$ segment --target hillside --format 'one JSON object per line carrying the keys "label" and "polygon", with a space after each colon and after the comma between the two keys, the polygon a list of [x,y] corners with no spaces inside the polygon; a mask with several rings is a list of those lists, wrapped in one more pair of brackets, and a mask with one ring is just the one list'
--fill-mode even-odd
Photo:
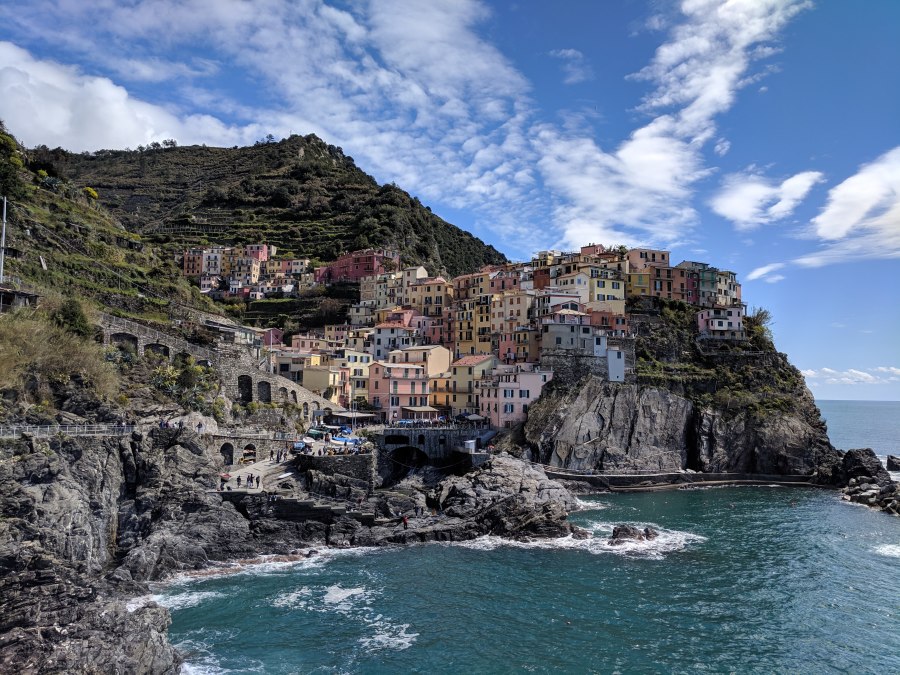
{"label": "hillside", "polygon": [[148,240],[175,248],[210,242],[229,244],[264,242],[278,246],[284,252],[329,262],[341,253],[370,246],[390,246],[400,250],[403,264],[423,264],[433,273],[455,275],[477,269],[485,264],[505,262],[505,257],[494,248],[434,215],[430,209],[393,184],[379,185],[338,148],[314,136],[293,136],[280,142],[259,143],[251,147],[217,148],[201,146],[178,147],[169,144],[135,150],[108,150],[79,154],[42,147],[31,150],[32,163],[81,187],[90,186],[98,191],[100,203],[129,230]]}

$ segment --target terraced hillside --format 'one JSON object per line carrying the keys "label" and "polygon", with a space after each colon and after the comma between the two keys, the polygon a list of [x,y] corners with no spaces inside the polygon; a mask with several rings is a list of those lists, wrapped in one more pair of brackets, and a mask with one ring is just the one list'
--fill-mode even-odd
{"label": "terraced hillside", "polygon": [[313,135],[293,136],[280,142],[262,143],[245,148],[160,147],[78,154],[38,147],[32,153],[34,161],[81,187],[90,186],[97,190],[100,202],[130,231],[142,234],[148,240],[174,248],[207,243],[239,244],[261,241],[276,245],[283,251],[327,262],[342,253],[364,247],[388,245],[400,250],[403,264],[425,264],[431,272],[455,275],[477,269],[484,264],[504,262],[506,258],[494,248],[436,216],[418,200],[393,184],[381,185],[357,167],[352,158]]}

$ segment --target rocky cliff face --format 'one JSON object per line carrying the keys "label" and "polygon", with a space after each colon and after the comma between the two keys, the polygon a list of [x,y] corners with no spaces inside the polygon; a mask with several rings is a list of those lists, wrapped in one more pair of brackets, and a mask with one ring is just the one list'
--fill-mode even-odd
{"label": "rocky cliff face", "polygon": [[[128,598],[149,593],[146,582],[161,579],[174,572],[204,568],[211,563],[266,554],[288,554],[305,545],[382,545],[420,541],[454,541],[490,534],[521,538],[563,536],[574,531],[566,520],[566,508],[575,502],[565,489],[525,463],[511,458],[498,458],[469,475],[447,479],[409,503],[391,503],[391,497],[376,497],[366,504],[378,512],[393,513],[427,503],[428,509],[405,529],[398,518],[370,528],[345,515],[333,523],[275,520],[264,496],[246,496],[235,505],[214,492],[222,460],[187,428],[148,431],[121,438],[28,439],[0,442],[0,672],[176,672],[181,659],[167,641],[168,611],[153,604],[137,608],[128,606]],[[316,473],[314,480],[342,482],[342,476]],[[444,509],[445,515],[431,516],[431,509]]]}
{"label": "rocky cliff face", "polygon": [[541,399],[530,411],[525,431],[530,451],[535,460],[552,466],[611,473],[645,472],[649,471],[670,472],[688,469],[695,471],[818,475],[823,482],[832,482],[841,456],[831,445],[810,394],[796,398],[792,410],[774,412],[756,409],[731,409],[699,405],[688,398],[662,387],[609,383],[592,376],[575,387],[557,389]]}

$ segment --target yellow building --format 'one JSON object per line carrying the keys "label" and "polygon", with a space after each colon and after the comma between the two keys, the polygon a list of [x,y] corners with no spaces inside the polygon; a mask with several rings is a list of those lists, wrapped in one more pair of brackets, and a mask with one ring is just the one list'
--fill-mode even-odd
{"label": "yellow building", "polygon": [[497,358],[490,354],[464,356],[451,364],[450,373],[450,404],[453,415],[466,413],[477,414],[480,408],[480,404],[477,385],[484,375],[491,372],[497,365]]}
{"label": "yellow building", "polygon": [[650,295],[650,270],[644,270],[642,271],[633,271],[628,273],[626,283],[626,297]]}
{"label": "yellow building", "polygon": [[349,384],[342,377],[342,369],[337,366],[311,366],[303,370],[302,377],[302,386],[332,402],[338,404],[346,397],[345,387]]}
{"label": "yellow building", "polygon": [[445,414],[450,414],[451,408],[450,370],[429,377],[429,405],[437,409]]}

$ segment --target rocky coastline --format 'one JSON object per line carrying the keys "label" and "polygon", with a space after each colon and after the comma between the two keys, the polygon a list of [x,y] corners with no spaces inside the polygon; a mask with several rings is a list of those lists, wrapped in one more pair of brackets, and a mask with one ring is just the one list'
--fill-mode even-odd
{"label": "rocky coastline", "polygon": [[[190,424],[182,428],[163,429],[147,427],[122,437],[30,438],[0,441],[0,672],[179,672],[181,657],[168,641],[169,612],[160,606],[130,602],[149,593],[148,584],[181,573],[206,574],[229,570],[229,561],[256,560],[268,554],[296,560],[311,548],[393,546],[435,541],[464,541],[488,534],[521,540],[590,535],[568,522],[567,513],[576,509],[575,482],[557,480],[527,459],[515,458],[501,448],[481,467],[454,476],[430,468],[373,492],[356,477],[296,465],[294,478],[277,481],[272,490],[327,495],[371,513],[369,521],[346,513],[329,520],[276,518],[267,494],[249,492],[228,497],[216,490],[223,465],[221,455]],[[845,489],[843,498],[898,515],[900,492],[871,450],[827,453],[816,443],[809,458],[796,459],[820,485]],[[653,537],[653,532],[633,532],[624,525],[615,541]],[[546,433],[566,433],[566,410],[559,411],[561,422]],[[648,414],[646,406],[634,414],[636,420]]]}
{"label": "rocky coastline", "polygon": [[[120,438],[26,438],[0,442],[0,650],[0,671],[31,673],[56,672],[179,672],[181,658],[167,640],[168,611],[152,603],[137,608],[128,601],[149,592],[147,584],[180,572],[208,570],[218,563],[269,554],[294,556],[302,547],[387,546],[432,541],[461,541],[488,534],[520,539],[586,535],[566,521],[567,511],[577,508],[574,496],[530,463],[500,455],[465,475],[443,477],[420,490],[392,491],[367,498],[365,505],[381,514],[422,513],[421,518],[381,517],[370,527],[347,515],[330,522],[292,521],[269,517],[264,496],[247,494],[236,505],[215,491],[223,464],[198,435],[186,429],[151,429]],[[346,482],[342,476],[319,476],[317,484]]]}

